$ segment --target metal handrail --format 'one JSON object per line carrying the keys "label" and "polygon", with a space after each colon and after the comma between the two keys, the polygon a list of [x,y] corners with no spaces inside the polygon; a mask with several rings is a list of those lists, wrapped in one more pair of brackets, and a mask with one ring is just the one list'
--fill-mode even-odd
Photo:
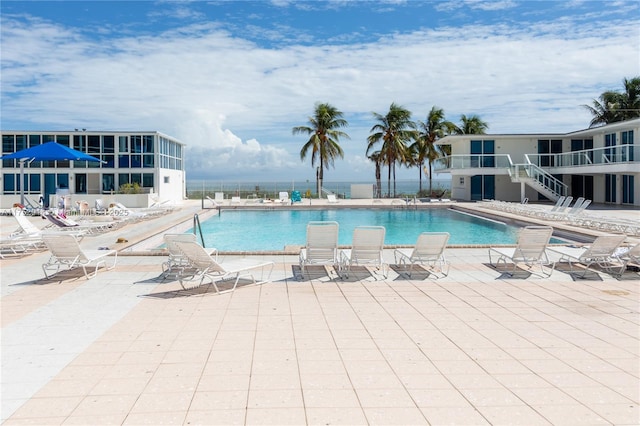
{"label": "metal handrail", "polygon": [[193,230],[195,235],[197,236],[196,229],[199,231],[202,247],[205,247],[205,243],[202,231],[201,225],[198,214],[196,213],[193,218]]}
{"label": "metal handrail", "polygon": [[519,165],[516,165],[516,167],[523,167],[526,171],[527,175],[531,178],[535,180],[545,187],[552,191],[559,196],[567,195],[568,191],[568,186],[561,181],[550,174],[543,169],[534,164],[523,164]]}

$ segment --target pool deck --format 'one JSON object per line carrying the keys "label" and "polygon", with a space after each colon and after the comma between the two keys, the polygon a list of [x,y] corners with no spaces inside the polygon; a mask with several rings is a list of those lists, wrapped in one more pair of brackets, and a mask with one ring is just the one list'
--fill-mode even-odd
{"label": "pool deck", "polygon": [[[164,256],[141,255],[140,242],[166,232],[182,232],[194,214],[218,214],[215,210],[200,211],[200,202],[186,202],[180,210],[100,235],[85,237],[80,245],[85,248],[111,247],[119,250],[117,266],[87,281],[80,271],[70,271],[46,281],[40,267],[49,256],[46,252],[0,260],[2,341],[1,413],[2,425],[115,424],[325,424],[361,425],[493,424],[640,425],[640,274],[629,270],[620,279],[602,272],[589,272],[584,280],[573,277],[563,264],[548,278],[520,269],[512,278],[488,265],[488,250],[480,247],[448,248],[449,276],[437,279],[426,272],[414,272],[410,280],[392,267],[387,279],[367,269],[358,269],[347,279],[339,279],[333,270],[315,266],[300,280],[296,279],[298,255],[285,252],[253,256],[276,262],[270,284],[240,285],[236,291],[219,295],[208,285],[184,292],[176,281],[158,281]],[[638,220],[640,211],[593,206],[600,214]],[[16,227],[12,218],[0,217],[0,227],[3,237]],[[337,207],[374,205],[371,201],[342,202]],[[385,259],[393,265],[393,249],[385,250]],[[516,221],[522,217],[495,212]],[[481,210],[471,203],[452,203]],[[224,254],[221,261],[239,256]]]}

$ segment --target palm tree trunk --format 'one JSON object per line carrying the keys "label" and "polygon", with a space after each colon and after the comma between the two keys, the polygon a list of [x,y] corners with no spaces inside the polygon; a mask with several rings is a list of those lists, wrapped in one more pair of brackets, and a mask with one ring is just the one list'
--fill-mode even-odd
{"label": "palm tree trunk", "polygon": [[420,164],[418,165],[419,171],[419,196],[422,192],[422,164]]}
{"label": "palm tree trunk", "polygon": [[393,164],[393,198],[397,197],[396,196],[396,172],[395,161]]}
{"label": "palm tree trunk", "polygon": [[432,164],[433,163],[429,162],[429,192],[430,196],[432,192]]}
{"label": "palm tree trunk", "polygon": [[391,164],[389,164],[388,169],[388,195],[390,198],[391,194]]}

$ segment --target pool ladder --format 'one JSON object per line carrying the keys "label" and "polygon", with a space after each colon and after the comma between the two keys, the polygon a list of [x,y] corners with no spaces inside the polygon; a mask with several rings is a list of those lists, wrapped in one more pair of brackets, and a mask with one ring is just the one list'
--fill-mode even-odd
{"label": "pool ladder", "polygon": [[199,233],[201,241],[202,247],[205,247],[205,243],[202,231],[201,225],[198,214],[196,213],[193,218],[193,231],[197,238],[198,232],[197,234],[196,229]]}

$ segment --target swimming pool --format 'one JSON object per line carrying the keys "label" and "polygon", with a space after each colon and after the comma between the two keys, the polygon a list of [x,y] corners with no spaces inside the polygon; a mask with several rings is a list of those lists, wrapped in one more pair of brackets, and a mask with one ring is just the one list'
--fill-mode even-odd
{"label": "swimming pool", "polygon": [[386,227],[385,245],[413,245],[421,232],[438,232],[445,231],[451,234],[449,245],[491,245],[515,243],[518,228],[510,225],[473,216],[450,209],[422,209],[421,210],[399,209],[390,210],[380,209],[291,210],[225,210],[201,223],[206,247],[214,247],[221,251],[262,251],[283,250],[286,245],[304,245],[306,240],[306,226],[309,221],[336,221],[340,224],[339,237],[339,245],[350,245],[354,228],[358,226],[371,225]]}

